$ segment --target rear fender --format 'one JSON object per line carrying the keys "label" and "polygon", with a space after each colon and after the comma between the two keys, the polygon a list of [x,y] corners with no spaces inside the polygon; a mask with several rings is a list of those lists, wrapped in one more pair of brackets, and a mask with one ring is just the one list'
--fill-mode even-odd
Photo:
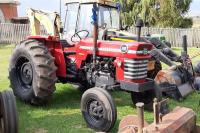
{"label": "rear fender", "polygon": [[66,65],[65,58],[64,56],[62,47],[59,41],[54,39],[55,38],[48,37],[48,38],[37,36],[31,36],[27,38],[30,39],[34,39],[39,41],[43,43],[48,49],[52,55],[55,59],[55,64],[57,67],[57,77],[66,78]]}

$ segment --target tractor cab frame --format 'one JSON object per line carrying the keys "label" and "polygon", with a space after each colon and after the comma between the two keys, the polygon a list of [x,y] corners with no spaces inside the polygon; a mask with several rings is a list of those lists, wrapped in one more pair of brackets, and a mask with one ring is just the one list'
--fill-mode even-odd
{"label": "tractor cab frame", "polygon": [[64,24],[64,39],[68,39],[66,40],[71,43],[79,41],[82,39],[86,38],[90,37],[89,38],[93,37],[93,31],[92,18],[94,5],[95,6],[97,7],[96,14],[97,12],[97,16],[98,34],[98,40],[102,40],[103,38],[104,31],[107,29],[120,29],[120,5],[109,1],[104,2],[104,1],[84,1],[85,2],[80,1],[76,1],[72,0],[73,1],[68,1],[66,4],[66,12]]}

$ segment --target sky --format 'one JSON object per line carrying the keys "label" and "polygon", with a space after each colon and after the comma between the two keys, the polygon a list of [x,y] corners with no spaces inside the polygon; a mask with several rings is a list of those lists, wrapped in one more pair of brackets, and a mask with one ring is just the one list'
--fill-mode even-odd
{"label": "sky", "polygon": [[[50,11],[55,11],[59,12],[59,4],[60,0],[19,0],[21,4],[20,5],[18,11],[19,9],[19,16],[26,16],[26,12],[27,8],[31,8],[29,7],[36,9],[40,9]],[[190,8],[190,12],[187,14],[190,16],[198,16],[196,15],[200,16],[200,0],[193,0],[193,1]],[[62,8],[64,8],[64,0],[62,0]],[[64,9],[63,10],[64,12]]]}

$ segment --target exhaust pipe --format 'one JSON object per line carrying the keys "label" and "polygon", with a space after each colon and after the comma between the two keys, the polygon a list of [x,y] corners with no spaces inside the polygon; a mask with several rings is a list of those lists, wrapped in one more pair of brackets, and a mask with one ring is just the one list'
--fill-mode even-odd
{"label": "exhaust pipe", "polygon": [[97,46],[98,32],[98,27],[97,12],[97,6],[98,5],[94,4],[93,5],[92,13],[93,13],[92,17],[93,31],[93,65],[97,64],[96,63],[96,56]]}
{"label": "exhaust pipe", "polygon": [[183,48],[182,55],[187,55],[187,36],[185,34],[183,37],[183,45],[182,43]]}
{"label": "exhaust pipe", "polygon": [[140,42],[141,38],[141,28],[142,28],[144,24],[142,19],[138,19],[136,22],[137,34],[137,41]]}

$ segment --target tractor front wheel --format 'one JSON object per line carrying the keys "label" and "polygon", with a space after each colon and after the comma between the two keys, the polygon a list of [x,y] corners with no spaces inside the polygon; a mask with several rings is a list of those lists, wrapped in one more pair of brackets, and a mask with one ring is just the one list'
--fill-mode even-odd
{"label": "tractor front wheel", "polygon": [[11,57],[9,69],[9,75],[11,86],[14,92],[14,94],[22,100],[29,103],[36,105],[40,105],[45,103],[48,101],[55,89],[55,83],[57,78],[56,75],[56,69],[57,69],[54,63],[54,59],[51,54],[43,43],[36,40],[33,40],[29,39],[16,46]]}
{"label": "tractor front wheel", "polygon": [[105,90],[104,89],[95,87],[88,90],[83,94],[81,101],[81,110],[84,118],[88,126],[89,127],[97,131],[107,132],[111,130],[114,125],[116,121],[117,116],[117,112],[116,107],[112,98],[110,94]]}

